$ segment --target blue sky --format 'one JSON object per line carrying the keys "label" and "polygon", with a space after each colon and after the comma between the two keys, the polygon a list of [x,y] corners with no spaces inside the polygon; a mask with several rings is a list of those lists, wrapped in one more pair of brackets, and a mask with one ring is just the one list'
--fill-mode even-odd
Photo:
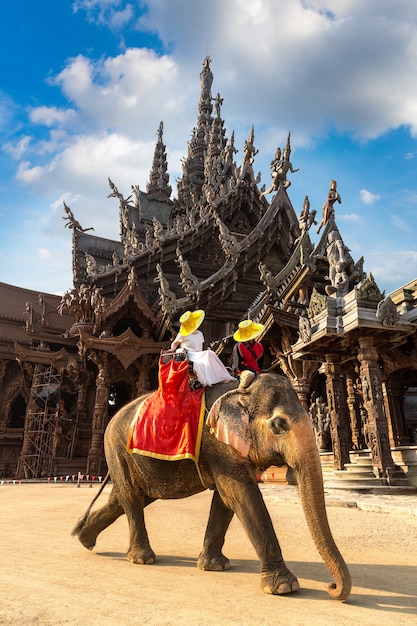
{"label": "blue sky", "polygon": [[[84,228],[93,226],[96,235],[118,239],[118,201],[109,197],[108,176],[126,197],[134,184],[146,189],[159,124],[162,119],[173,191],[198,113],[199,77],[204,57],[210,53],[214,78],[212,92],[224,98],[222,112],[228,136],[235,131],[236,161],[240,164],[245,139],[254,123],[257,154],[254,167],[268,188],[270,181],[269,163],[291,130],[293,166],[301,170],[290,176],[289,196],[296,212],[300,212],[306,194],[319,216],[332,178],[336,180],[343,204],[336,206],[336,223],[354,259],[365,258],[364,268],[387,293],[417,277],[417,0],[219,0],[16,0],[2,6],[0,80],[0,281],[43,292],[62,293],[72,287],[71,232],[65,228],[63,205],[64,199]],[[313,242],[319,237],[311,230]]]}

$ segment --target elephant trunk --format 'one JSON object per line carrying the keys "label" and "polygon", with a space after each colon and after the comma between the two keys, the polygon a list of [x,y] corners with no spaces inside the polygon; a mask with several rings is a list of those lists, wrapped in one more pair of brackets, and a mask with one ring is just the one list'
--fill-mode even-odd
{"label": "elephant trunk", "polygon": [[300,497],[312,538],[323,560],[336,582],[327,585],[327,590],[330,596],[334,599],[342,601],[346,600],[351,590],[351,579],[349,571],[343,558],[334,541],[329,525],[326,511],[322,472],[319,453],[312,433],[308,436],[308,451],[304,445],[300,446],[300,455],[297,455],[299,460],[294,465],[298,479]]}

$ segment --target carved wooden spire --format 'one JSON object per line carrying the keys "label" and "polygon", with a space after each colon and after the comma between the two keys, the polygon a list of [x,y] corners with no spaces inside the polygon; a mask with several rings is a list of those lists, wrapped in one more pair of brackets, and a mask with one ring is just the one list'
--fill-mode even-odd
{"label": "carved wooden spire", "polygon": [[158,130],[158,140],[155,149],[152,167],[150,174],[150,180],[147,186],[148,198],[163,201],[169,200],[171,194],[172,188],[169,184],[169,178],[165,144],[163,142],[163,122],[161,121]]}
{"label": "carved wooden spire", "polygon": [[213,109],[211,89],[213,78],[213,74],[210,68],[211,59],[208,55],[203,62],[203,68],[200,74],[200,86],[201,90],[198,110],[199,114],[196,127],[193,129],[192,136],[188,145],[188,154],[186,160],[183,161],[183,175],[178,185],[178,206],[184,206],[196,204],[201,195],[202,189],[204,182],[204,170],[205,162],[213,119],[212,114]]}

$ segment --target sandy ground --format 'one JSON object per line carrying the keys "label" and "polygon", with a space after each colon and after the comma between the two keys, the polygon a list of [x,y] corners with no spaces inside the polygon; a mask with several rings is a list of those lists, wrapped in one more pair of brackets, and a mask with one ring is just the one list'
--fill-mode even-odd
{"label": "sandy ground", "polygon": [[[126,518],[122,518],[101,534],[94,552],[87,551],[70,533],[74,524],[85,510],[98,488],[68,484],[32,485],[0,485],[0,625],[81,625],[122,626],[131,624],[225,626],[230,624],[274,626],[286,625],[371,626],[417,624],[417,519],[408,515],[366,512],[356,509],[329,507],[328,514],[334,536],[349,566],[353,581],[352,595],[344,604],[330,600],[323,587],[332,580],[312,542],[299,503],[281,501],[268,490],[265,499],[277,532],[287,564],[299,579],[301,590],[288,596],[267,596],[260,591],[259,567],[255,551],[235,518],[229,530],[224,551],[231,561],[232,569],[226,572],[201,572],[196,567],[209,509],[211,496],[208,492],[180,501],[155,502],[145,511],[151,544],[157,555],[157,563],[149,566],[133,565],[125,560],[128,537]],[[106,486],[102,501],[109,490]]]}

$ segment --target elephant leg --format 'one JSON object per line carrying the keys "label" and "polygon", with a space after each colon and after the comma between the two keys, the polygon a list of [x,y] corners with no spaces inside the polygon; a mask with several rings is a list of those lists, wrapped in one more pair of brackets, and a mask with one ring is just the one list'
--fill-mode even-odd
{"label": "elephant leg", "polygon": [[210,512],[203,545],[203,549],[199,556],[197,565],[199,569],[211,571],[221,571],[230,569],[230,561],[222,554],[222,548],[224,544],[225,535],[234,514],[233,510],[227,507],[221,499],[216,490],[213,495]]}
{"label": "elephant leg", "polygon": [[[87,549],[92,550],[95,546],[98,535],[126,512],[120,503],[115,488],[113,486],[106,504],[101,508],[91,512],[85,517],[80,519],[71,534],[77,536],[79,540]],[[145,507],[155,500],[146,496],[144,505]]]}
{"label": "elephant leg", "polygon": [[269,513],[257,484],[250,482],[241,483],[235,480],[227,479],[216,481],[220,494],[226,505],[233,510],[239,519],[254,547],[260,560],[261,586],[265,593],[277,595],[290,593],[299,590],[298,580],[290,571],[285,564],[280,547]]}
{"label": "elephant leg", "polygon": [[119,499],[128,520],[130,539],[129,548],[127,554],[127,560],[133,563],[142,564],[153,564],[155,561],[155,554],[150,546],[144,518],[144,508],[156,499],[147,497],[142,490],[136,485],[128,490],[118,490]]}
{"label": "elephant leg", "polygon": [[124,513],[124,509],[120,504],[113,486],[109,496],[107,503],[98,510],[88,513],[87,517],[81,518],[72,532],[87,549],[92,550],[96,543],[97,536],[106,528],[110,525]]}

